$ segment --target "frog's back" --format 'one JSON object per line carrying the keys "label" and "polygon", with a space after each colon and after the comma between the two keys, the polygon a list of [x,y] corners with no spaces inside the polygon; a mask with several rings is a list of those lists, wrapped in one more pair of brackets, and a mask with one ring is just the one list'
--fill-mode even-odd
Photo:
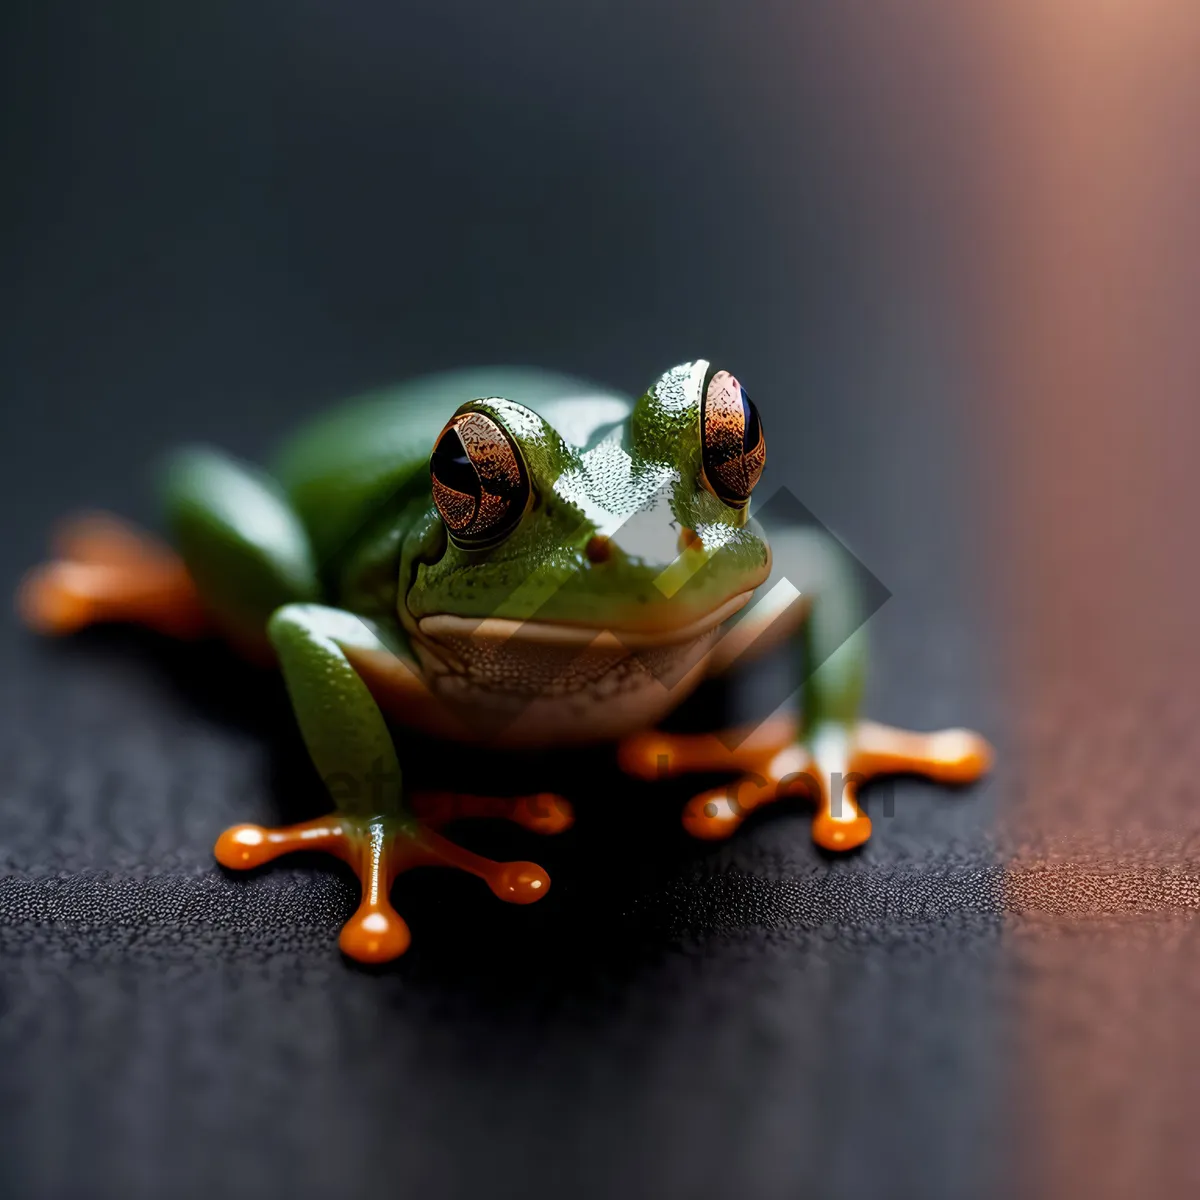
{"label": "frog's back", "polygon": [[400,506],[429,489],[428,462],[437,435],[457,407],[473,399],[500,395],[541,413],[570,441],[585,443],[599,426],[623,419],[632,404],[628,398],[577,378],[534,368],[472,368],[431,375],[356,398],[302,426],[282,447],[272,467],[308,530],[318,562],[331,563],[383,507]]}

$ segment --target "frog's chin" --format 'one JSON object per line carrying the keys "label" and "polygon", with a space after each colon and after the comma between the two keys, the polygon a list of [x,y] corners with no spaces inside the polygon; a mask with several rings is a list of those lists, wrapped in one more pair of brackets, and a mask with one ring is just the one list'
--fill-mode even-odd
{"label": "frog's chin", "polygon": [[619,645],[627,652],[692,643],[711,632],[746,605],[753,594],[752,589],[734,595],[707,613],[677,625],[664,624],[652,627],[624,628],[617,624],[601,627],[552,621],[467,617],[448,614],[433,614],[422,617],[416,622],[418,632],[423,639],[442,644],[463,639],[475,642],[526,644],[560,647],[593,647],[608,640]]}

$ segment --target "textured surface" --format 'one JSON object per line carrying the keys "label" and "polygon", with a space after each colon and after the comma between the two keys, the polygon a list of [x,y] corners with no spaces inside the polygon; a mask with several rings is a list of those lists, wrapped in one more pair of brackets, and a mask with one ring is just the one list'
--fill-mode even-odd
{"label": "textured surface", "polygon": [[[22,690],[6,707],[1,926],[6,1179],[50,1196],[95,1180],[98,1194],[231,1190],[235,1194],[364,1194],[400,1160],[408,1183],[460,1194],[501,1174],[526,1193],[686,1190],[700,1196],[751,1185],[757,1195],[794,1195],[802,1182],[852,1193],[884,1169],[915,1193],[957,1195],[976,1170],[995,1086],[987,997],[998,936],[999,877],[977,834],[987,797],[955,798],[915,785],[896,788],[894,820],[877,820],[877,841],[857,859],[827,863],[810,845],[803,811],[774,813],[716,852],[687,842],[677,828],[680,789],[633,788],[580,762],[554,765],[581,811],[577,829],[543,848],[525,834],[481,827],[467,837],[477,848],[540,857],[556,878],[546,904],[520,912],[498,904],[474,881],[432,874],[403,881],[396,890],[417,942],[401,967],[374,975],[346,965],[333,948],[337,929],[356,904],[354,881],[319,859],[293,861],[244,881],[210,866],[211,836],[230,820],[306,816],[319,807],[273,681],[194,650],[173,650],[132,635],[93,635],[69,645],[20,651]],[[630,807],[645,808],[643,837],[629,836]],[[944,1111],[945,1088],[976,1097]],[[876,1122],[867,1156],[859,1130]],[[932,1157],[924,1142],[949,1137]]]}
{"label": "textured surface", "polygon": [[[804,810],[780,806],[722,849],[689,843],[677,825],[684,789],[637,788],[587,759],[553,766],[580,812],[577,827],[556,842],[484,826],[463,834],[478,849],[544,862],[555,882],[545,904],[512,910],[471,879],[418,872],[396,888],[415,946],[399,967],[373,975],[340,960],[333,941],[355,901],[353,881],[325,860],[291,860],[250,879],[225,877],[210,859],[213,836],[231,821],[310,817],[322,809],[278,685],[215,654],[112,631],[37,645],[6,625],[0,651],[0,1193],[36,1197],[409,1195],[868,1195],[961,1198],[987,1177],[1002,1058],[990,1014],[1000,935],[988,788],[961,797],[905,783],[865,854],[832,863],[812,849]],[[154,520],[148,468],[175,440],[200,438],[260,458],[293,422],[334,399],[430,369],[491,361],[535,362],[638,391],[668,364],[703,355],[726,362],[756,397],[771,449],[760,493],[784,484],[839,531],[894,594],[879,616],[871,713],[898,724],[976,723],[996,733],[968,598],[968,516],[956,459],[955,382],[912,315],[909,292],[862,269],[872,216],[846,207],[847,171],[832,164],[821,116],[843,85],[827,77],[823,101],[709,93],[704,58],[731,52],[723,22],[647,13],[629,37],[599,17],[580,32],[478,5],[465,41],[460,20],[398,21],[390,5],[368,5],[358,27],[315,5],[249,22],[218,4],[186,29],[149,3],[127,10],[122,26],[33,6],[7,8],[8,81],[28,98],[7,111],[22,164],[10,177],[3,359],[0,592],[39,554],[59,512],[93,503]],[[432,774],[462,760],[424,746],[419,765]],[[715,162],[744,188],[697,188]],[[758,46],[742,44],[747,80],[762,74]],[[827,55],[796,46],[815,71]]]}
{"label": "textured surface", "polygon": [[[677,827],[683,788],[631,786],[597,758],[541,762],[536,786],[561,785],[579,806],[578,826],[555,842],[483,825],[463,837],[482,850],[545,862],[555,889],[542,905],[512,910],[467,878],[416,872],[397,887],[415,945],[398,967],[372,974],[339,959],[333,935],[355,903],[352,880],[325,861],[295,859],[243,880],[213,868],[210,844],[228,822],[312,817],[322,808],[277,682],[216,653],[113,630],[37,645],[6,622],[0,635],[0,1194],[26,1197],[414,1195],[975,1197],[1030,1183],[1052,1196],[1195,1195],[1196,949],[1195,442],[1194,262],[1194,5],[1030,7],[812,5],[645,5],[623,22],[605,5],[359,5],[217,3],[182,17],[174,5],[3,6],[5,188],[0,191],[0,591],[9,592],[61,511],[97,504],[153,521],[149,464],[181,437],[261,458],[290,424],[336,398],[436,368],[501,361],[538,363],[635,391],[667,364],[703,354],[738,375],[761,408],[769,454],[760,497],[784,485],[846,540],[893,597],[872,619],[871,716],[917,727],[974,724],[1000,743],[1001,767],[989,784],[959,795],[911,782],[865,796],[877,832],[862,854],[835,862],[812,849],[803,811],[779,805],[720,848],[687,842]],[[426,743],[415,757],[428,774],[487,769]],[[778,695],[767,670],[736,701]]]}

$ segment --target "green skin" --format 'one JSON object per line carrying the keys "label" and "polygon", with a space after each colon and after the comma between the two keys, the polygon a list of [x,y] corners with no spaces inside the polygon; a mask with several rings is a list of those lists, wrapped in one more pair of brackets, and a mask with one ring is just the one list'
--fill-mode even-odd
{"label": "green skin", "polygon": [[[637,401],[568,377],[534,370],[472,370],[433,376],[372,395],[308,424],[286,443],[268,474],[207,449],[186,449],[172,461],[166,479],[167,512],[175,540],[206,604],[240,644],[272,649],[279,662],[305,742],[340,811],[358,820],[408,824],[401,767],[387,722],[345,649],[381,650],[410,660],[416,621],[431,614],[508,618],[619,631],[671,630],[701,618],[740,594],[774,581],[765,535],[745,509],[728,506],[704,486],[701,467],[700,390],[706,363],[670,370]],[[823,744],[848,746],[862,691],[864,648],[855,590],[826,539],[798,530],[786,556],[790,584],[814,598],[807,619],[794,635],[806,717],[801,735],[812,746],[823,730],[839,734]],[[429,455],[445,423],[463,407],[482,411],[504,426],[517,444],[531,475],[533,501],[515,529],[498,544],[484,550],[460,548],[449,539],[430,492]],[[590,562],[585,548],[594,535],[608,536],[613,550],[605,562]],[[681,525],[700,533],[703,549],[679,552]],[[685,563],[686,585],[663,589],[663,571]],[[346,780],[373,780],[370,788],[344,786]]]}

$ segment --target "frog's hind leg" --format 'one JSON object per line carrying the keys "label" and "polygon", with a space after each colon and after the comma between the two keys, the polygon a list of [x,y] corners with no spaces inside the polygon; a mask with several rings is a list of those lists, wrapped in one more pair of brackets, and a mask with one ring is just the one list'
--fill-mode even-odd
{"label": "frog's hind leg", "polygon": [[252,659],[270,659],[273,653],[266,631],[270,615],[285,604],[318,600],[322,593],[318,567],[306,530],[278,482],[264,471],[207,447],[191,447],[177,453],[168,463],[164,475],[164,498],[167,521],[175,544],[216,627]]}
{"label": "frog's hind leg", "polygon": [[132,622],[176,636],[191,636],[212,629],[221,631],[252,659],[271,657],[265,630],[271,612],[289,602],[319,599],[320,584],[306,532],[277,483],[266,474],[214,450],[193,447],[174,456],[163,476],[166,518],[178,552],[114,517],[98,514],[66,522],[55,541],[57,559],[29,574],[19,592],[19,606],[28,624],[42,632],[67,633],[96,622]]}
{"label": "frog's hind leg", "polygon": [[545,795],[502,801],[443,792],[406,795],[395,747],[378,702],[356,665],[366,653],[377,658],[403,654],[403,647],[389,644],[382,629],[348,612],[315,604],[288,604],[273,615],[268,627],[303,737],[318,772],[338,807],[337,814],[301,825],[273,829],[241,824],[222,833],[214,850],[219,863],[234,869],[255,867],[293,850],[325,850],[350,864],[362,881],[362,901],[340,936],[340,946],[349,957],[378,964],[401,955],[410,943],[408,928],[387,899],[390,886],[397,874],[420,866],[450,866],[483,879],[496,896],[511,903],[529,904],[549,893],[549,876],[533,862],[494,862],[458,846],[442,835],[439,827],[461,817],[504,817],[538,832],[554,833],[571,823],[566,803]]}
{"label": "frog's hind leg", "polygon": [[69,518],[60,525],[53,539],[54,558],[27,573],[18,591],[17,608],[28,627],[45,634],[66,634],[99,622],[126,622],[144,625],[172,636],[191,637],[203,632],[208,622],[194,582],[182,558],[157,539],[110,514],[96,512]]}

